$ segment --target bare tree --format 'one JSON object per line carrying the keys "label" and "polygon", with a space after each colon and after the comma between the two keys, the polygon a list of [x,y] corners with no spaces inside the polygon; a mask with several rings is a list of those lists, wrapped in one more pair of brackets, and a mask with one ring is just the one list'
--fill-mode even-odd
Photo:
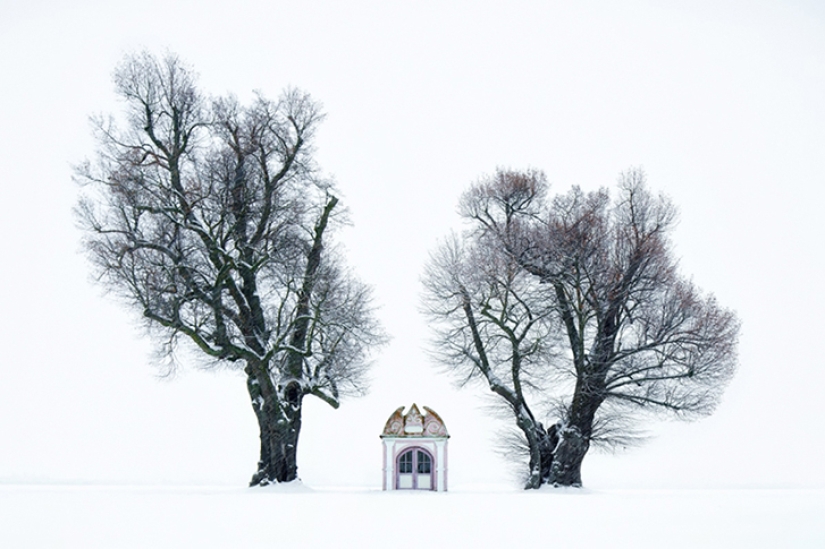
{"label": "bare tree", "polygon": [[[612,201],[606,188],[589,194],[576,188],[547,202],[545,177],[539,172],[501,171],[473,186],[462,198],[460,212],[473,226],[464,236],[474,253],[458,254],[458,244],[449,244],[433,256],[427,278],[427,311],[435,321],[436,350],[444,363],[466,377],[482,375],[492,391],[502,397],[512,410],[530,451],[529,489],[545,483],[581,486],[581,464],[591,444],[611,418],[627,419],[643,410],[670,413],[684,420],[711,413],[735,367],[739,322],[733,313],[718,306],[714,298],[704,296],[677,272],[677,265],[668,248],[676,211],[669,201],[648,192],[641,170],[630,170],[620,176],[618,198]],[[528,354],[531,376],[545,383],[531,383],[535,394],[560,396],[562,402],[552,427],[544,431],[521,398],[511,398],[526,370],[520,361]],[[508,367],[508,390],[499,388],[504,384],[492,364]],[[527,424],[534,426],[532,438],[524,428]],[[481,276],[487,284],[474,283]]]}
{"label": "bare tree", "polygon": [[337,408],[341,395],[363,391],[366,354],[384,338],[372,314],[369,289],[350,275],[327,240],[337,220],[338,199],[330,182],[322,179],[312,157],[312,137],[322,117],[318,105],[302,92],[290,89],[274,102],[259,95],[250,106],[242,106],[232,97],[207,100],[197,90],[192,72],[174,55],[158,59],[146,53],[126,58],[115,73],[116,89],[126,105],[126,124],[121,130],[111,119],[96,119],[97,158],[78,167],[75,175],[85,190],[77,209],[88,252],[102,283],[141,313],[163,352],[173,357],[180,342],[187,342],[212,364],[242,369],[260,430],[260,459],[251,486],[297,479],[296,457],[303,397],[312,394]]}

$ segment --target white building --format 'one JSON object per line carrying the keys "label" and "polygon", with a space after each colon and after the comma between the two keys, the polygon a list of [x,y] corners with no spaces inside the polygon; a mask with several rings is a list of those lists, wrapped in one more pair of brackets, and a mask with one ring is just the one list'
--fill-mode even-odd
{"label": "white building", "polygon": [[381,436],[383,444],[383,490],[405,489],[443,491],[447,491],[447,444],[449,436],[442,420],[435,412],[425,406],[423,415],[414,403],[407,414],[403,414],[404,407],[398,408],[390,417]]}

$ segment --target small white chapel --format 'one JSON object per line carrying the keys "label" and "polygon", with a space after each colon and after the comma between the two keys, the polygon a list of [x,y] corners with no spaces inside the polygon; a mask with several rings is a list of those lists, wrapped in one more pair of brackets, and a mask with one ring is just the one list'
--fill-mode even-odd
{"label": "small white chapel", "polygon": [[449,436],[443,421],[433,410],[424,406],[424,415],[414,403],[405,415],[403,406],[397,409],[389,418],[381,436],[383,444],[383,490],[420,490],[447,491],[447,444]]}

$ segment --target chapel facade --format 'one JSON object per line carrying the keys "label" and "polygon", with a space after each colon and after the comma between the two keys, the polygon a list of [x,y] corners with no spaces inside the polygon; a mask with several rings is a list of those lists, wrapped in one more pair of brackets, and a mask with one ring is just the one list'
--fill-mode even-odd
{"label": "chapel facade", "polygon": [[405,415],[403,406],[397,409],[389,418],[381,436],[383,447],[383,490],[420,490],[447,491],[447,444],[449,437],[445,424],[435,412],[425,406],[423,415],[414,403]]}

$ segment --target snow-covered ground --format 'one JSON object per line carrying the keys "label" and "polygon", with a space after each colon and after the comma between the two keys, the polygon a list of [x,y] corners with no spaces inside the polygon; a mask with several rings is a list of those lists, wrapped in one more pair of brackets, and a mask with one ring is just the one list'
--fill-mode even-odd
{"label": "snow-covered ground", "polygon": [[18,548],[238,547],[508,547],[678,547],[825,548],[825,490],[553,490],[526,492],[497,487],[468,487],[447,493],[312,490],[301,485],[263,489],[208,487],[55,485],[0,485],[0,547]]}

